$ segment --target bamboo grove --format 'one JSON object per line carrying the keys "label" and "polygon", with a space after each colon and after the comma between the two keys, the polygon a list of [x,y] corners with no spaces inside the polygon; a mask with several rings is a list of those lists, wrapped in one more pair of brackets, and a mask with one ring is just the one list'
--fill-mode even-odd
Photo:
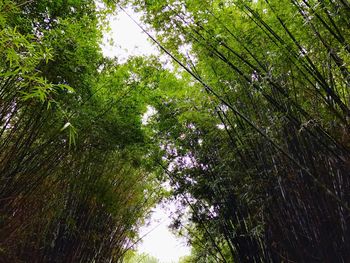
{"label": "bamboo grove", "polygon": [[186,103],[180,97],[163,111],[171,126],[162,126],[158,135],[166,146],[164,152],[167,161],[159,161],[174,187],[174,194],[183,204],[191,208],[191,223],[187,224],[181,208],[173,226],[188,234],[194,249],[193,255],[186,260],[193,262],[346,262],[349,258],[349,114],[349,18],[350,6],[347,1],[296,1],[292,0],[274,1],[199,1],[134,1],[135,6],[145,12],[144,20],[156,30],[156,35],[151,37],[162,50],[173,58],[183,70],[196,81],[188,89],[197,89],[198,95],[191,91]]}
{"label": "bamboo grove", "polygon": [[0,1],[0,8],[0,172],[0,262],[118,262],[136,239],[138,226],[142,223],[150,208],[158,197],[153,181],[154,171],[147,168],[144,159],[145,134],[141,129],[141,116],[145,106],[140,93],[140,87],[132,77],[132,68],[141,63],[135,60],[120,67],[116,61],[103,58],[99,47],[104,19],[113,7],[98,10],[93,1]]}
{"label": "bamboo grove", "polygon": [[[159,186],[164,180],[171,183],[170,197],[180,203],[172,227],[188,238],[193,253],[182,262],[348,262],[350,258],[349,237],[350,195],[349,123],[350,3],[346,0],[146,0],[97,2],[89,0],[49,1],[2,0],[0,7],[0,262],[122,262],[126,253],[138,239],[137,230],[147,217],[152,206],[164,196],[164,189]],[[143,25],[138,24],[164,54],[174,61],[174,69],[166,70],[156,57],[135,57],[122,64],[102,56],[100,45],[108,14],[125,11],[129,5],[143,14]],[[143,124],[142,117],[150,105],[156,113]]]}

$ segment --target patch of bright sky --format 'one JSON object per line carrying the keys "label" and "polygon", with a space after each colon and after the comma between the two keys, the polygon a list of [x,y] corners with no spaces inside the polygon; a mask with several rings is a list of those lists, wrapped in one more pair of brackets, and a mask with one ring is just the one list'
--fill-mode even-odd
{"label": "patch of bright sky", "polygon": [[221,130],[224,130],[225,129],[225,125],[223,124],[217,124],[216,127]]}
{"label": "patch of bright sky", "polygon": [[[159,55],[158,49],[150,41],[147,37],[137,25],[129,18],[125,12],[119,11],[117,15],[109,15],[109,21],[111,30],[105,33],[102,46],[102,50],[105,57],[117,57],[119,62],[123,63],[131,56],[139,56],[143,55],[147,56],[152,55]],[[141,15],[132,11],[132,9],[128,8],[127,11],[135,20],[139,22]]]}
{"label": "patch of bright sky", "polygon": [[151,117],[152,118],[155,114],[156,116],[157,112],[155,108],[149,105],[148,106],[146,111],[142,117],[142,123],[143,125],[147,125]]}
{"label": "patch of bright sky", "polygon": [[[146,34],[123,12],[119,10],[118,14],[109,17],[111,32],[106,32],[101,46],[104,56],[113,58],[116,57],[119,63],[123,63],[131,56],[143,56],[155,55],[159,56],[162,62],[165,67],[169,67],[169,60],[163,56],[160,56],[160,52],[153,43],[151,43]],[[154,208],[154,212],[150,219],[150,224],[140,229],[140,236],[145,236],[136,249],[141,253],[147,253],[159,259],[161,263],[165,263],[178,262],[179,258],[190,254],[190,247],[185,244],[185,240],[174,235],[168,228],[171,222],[170,215],[173,204],[169,203],[167,209],[160,205]],[[153,107],[148,106],[147,111],[143,117],[143,124],[145,125],[150,117],[157,113]],[[141,15],[134,12],[129,7],[126,12],[139,22]]]}
{"label": "patch of bright sky", "polygon": [[145,235],[141,243],[138,247],[138,251],[141,253],[146,253],[155,257],[158,258],[161,263],[167,263],[178,262],[179,258],[186,255],[190,255],[190,248],[186,244],[184,238],[178,237],[171,233],[168,227],[171,223],[171,213],[175,211],[175,206],[172,202],[164,207],[160,204],[154,208],[154,212],[151,218],[151,224],[143,227],[140,230],[140,236]]}
{"label": "patch of bright sky", "polygon": [[139,23],[152,34],[154,32],[150,29],[143,25],[142,25],[140,13],[136,13],[130,8],[126,8],[126,13],[120,10],[117,15],[109,15],[109,21],[111,30],[109,32],[105,32],[102,45],[101,45],[103,56],[112,58],[116,57],[119,63],[125,63],[130,56],[147,56],[156,55],[164,67],[172,71],[174,68],[169,57],[161,53],[157,47],[142,30],[127,14],[129,14],[133,19]]}

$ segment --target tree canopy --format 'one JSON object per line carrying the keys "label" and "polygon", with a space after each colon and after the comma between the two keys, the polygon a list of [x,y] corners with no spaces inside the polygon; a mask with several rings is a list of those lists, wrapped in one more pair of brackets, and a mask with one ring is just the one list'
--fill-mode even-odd
{"label": "tree canopy", "polygon": [[[349,258],[350,181],[349,122],[350,5],[347,1],[319,0],[232,0],[228,1],[162,0],[106,1],[98,8],[93,0],[51,1],[25,1],[5,0],[0,3],[0,218],[0,256],[3,262],[25,262],[29,257],[34,262],[118,262],[134,260],[157,261],[146,255],[131,256],[129,251],[138,240],[137,230],[149,214],[151,207],[163,197],[177,200],[180,205],[171,225],[179,234],[187,236],[193,253],[180,262],[347,262]],[[107,15],[114,12],[125,12],[127,4],[142,12],[144,25],[140,25],[162,52],[174,61],[174,70],[165,69],[157,57],[134,57],[123,63],[103,57],[100,46]],[[155,112],[144,124],[141,119],[150,107]],[[167,194],[160,184],[166,180],[172,188]]]}

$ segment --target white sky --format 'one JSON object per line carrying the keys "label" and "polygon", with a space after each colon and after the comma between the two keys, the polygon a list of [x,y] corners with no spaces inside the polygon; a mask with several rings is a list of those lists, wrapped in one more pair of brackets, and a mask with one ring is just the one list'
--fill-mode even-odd
{"label": "white sky", "polygon": [[[150,41],[147,37],[137,25],[123,12],[119,11],[118,15],[114,16],[110,16],[110,22],[111,32],[105,33],[104,40],[104,45],[102,46],[103,54],[108,57],[117,57],[119,62],[121,63],[125,62],[128,57],[134,55],[157,55],[160,53],[157,49]],[[127,11],[135,20],[140,21],[140,15],[134,12],[130,9],[127,9]],[[115,45],[111,45],[107,42],[111,39],[113,39]]]}
{"label": "white sky", "polygon": [[187,246],[184,238],[178,237],[171,233],[168,227],[171,223],[170,215],[173,210],[174,205],[170,204],[165,208],[161,206],[163,205],[159,205],[153,209],[154,212],[151,218],[151,224],[140,229],[140,236],[147,234],[143,239],[143,241],[138,247],[139,252],[144,252],[158,258],[161,263],[168,263],[177,262],[180,257],[190,254],[190,247]]}
{"label": "white sky", "polygon": [[[170,204],[167,209],[159,205],[154,208],[154,212],[151,218],[151,224],[142,228],[140,231],[140,236],[146,235],[138,246],[138,251],[147,253],[159,259],[161,263],[166,263],[177,262],[180,257],[190,254],[190,247],[186,246],[184,239],[180,239],[170,232],[167,226],[171,224],[171,220],[169,217],[170,212],[172,209],[172,205]],[[109,57],[117,57],[119,62],[122,63],[126,61],[129,56],[136,55],[159,55],[160,53],[143,32],[124,12],[120,11],[118,15],[110,17],[110,24],[111,30],[109,33],[105,33],[104,42],[102,46],[103,54]],[[130,8],[126,11],[135,19],[139,21],[140,19],[140,15],[134,13]],[[108,42],[112,38],[115,44],[111,45]]]}

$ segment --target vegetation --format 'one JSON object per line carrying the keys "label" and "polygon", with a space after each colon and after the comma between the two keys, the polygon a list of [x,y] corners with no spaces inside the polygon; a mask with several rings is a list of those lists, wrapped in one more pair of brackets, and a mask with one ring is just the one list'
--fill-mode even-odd
{"label": "vegetation", "polygon": [[156,258],[145,253],[143,253],[139,254],[134,251],[130,251],[132,250],[128,251],[126,257],[125,255],[124,262],[127,263],[132,263],[136,262],[143,263],[159,263],[159,262]]}
{"label": "vegetation", "polygon": [[160,127],[158,136],[165,147],[162,165],[172,183],[174,195],[193,210],[190,225],[181,219],[181,210],[173,226],[189,234],[194,248],[193,262],[230,261],[241,262],[345,262],[349,258],[348,251],[349,181],[349,52],[349,4],[344,1],[195,1],[134,1],[145,13],[144,19],[155,28],[157,41],[165,53],[171,54],[183,70],[197,81],[185,89],[186,95],[176,94],[177,99],[172,99],[167,108],[158,109],[168,125]]}
{"label": "vegetation", "polygon": [[[345,262],[349,261],[350,175],[350,104],[349,90],[350,36],[350,4],[346,1],[320,0],[256,0],[208,1],[188,0],[104,1],[105,7],[97,9],[93,0],[51,1],[25,1],[5,0],[0,3],[0,189],[0,262],[27,262],[28,258],[35,262],[114,262],[135,260],[157,261],[146,255],[131,255],[128,251],[137,240],[137,230],[149,213],[149,209],[165,194],[158,184],[167,180],[172,186],[171,197],[181,203],[172,227],[188,237],[193,253],[181,262]],[[121,11],[128,3],[144,13],[143,21],[153,27],[155,36],[145,30],[162,51],[173,59],[176,66],[172,72],[163,68],[155,57],[130,59],[124,64],[103,57],[99,47],[107,13]],[[151,106],[156,114],[142,125],[142,116]]]}
{"label": "vegetation", "polygon": [[158,197],[154,182],[155,171],[148,168],[144,159],[146,146],[145,132],[141,128],[141,117],[145,109],[144,98],[140,96],[141,85],[133,78],[132,68],[136,62],[132,61],[124,65],[119,65],[102,57],[99,46],[101,35],[100,24],[107,10],[96,11],[94,1],[30,1],[26,3],[6,1],[1,3],[1,106],[1,132],[0,159],[1,181],[0,200],[1,206],[0,236],[0,256],[3,262],[28,262],[28,257],[33,262],[103,262],[119,260],[136,237],[137,229]]}

